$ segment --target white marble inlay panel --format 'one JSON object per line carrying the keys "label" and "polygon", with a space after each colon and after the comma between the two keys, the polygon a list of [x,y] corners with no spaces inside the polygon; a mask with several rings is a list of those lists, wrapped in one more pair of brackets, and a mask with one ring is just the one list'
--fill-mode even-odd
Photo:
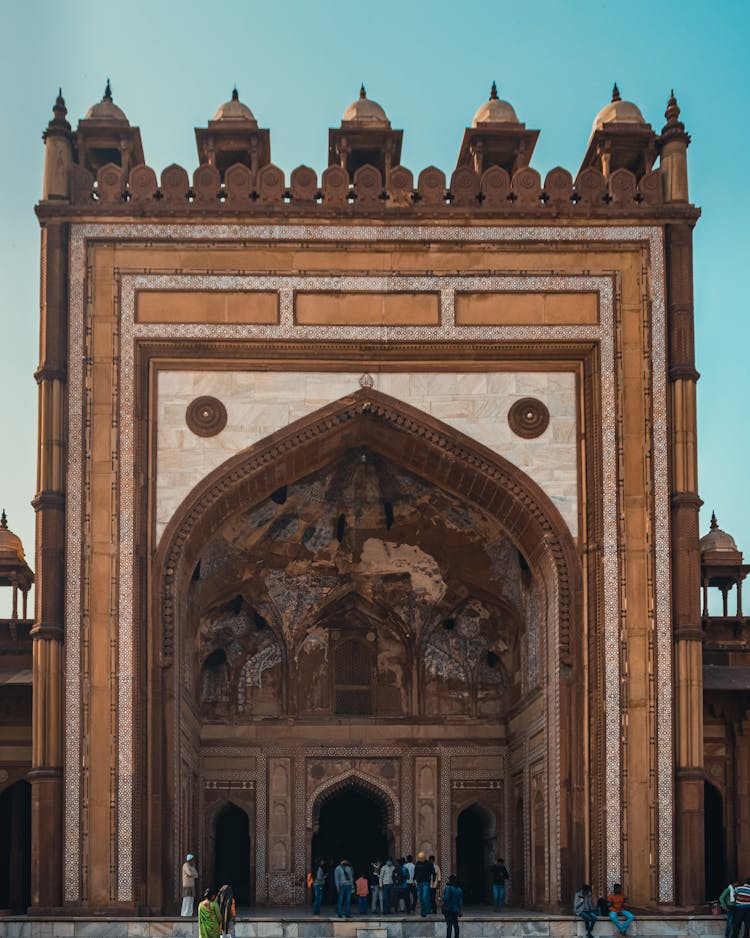
{"label": "white marble inlay panel", "polygon": [[[277,372],[161,371],[158,378],[157,425],[157,542],[180,503],[196,484],[225,460],[293,421],[359,389],[360,372]],[[576,538],[578,523],[575,375],[571,372],[420,373],[373,373],[374,387],[431,415],[500,454],[533,478],[554,502]],[[508,410],[515,401],[528,395],[543,400],[550,412],[550,424],[542,436],[528,441],[514,434],[507,421]],[[227,425],[218,435],[206,438],[195,435],[186,425],[185,414],[189,403],[199,395],[211,395],[222,401],[228,411]]]}

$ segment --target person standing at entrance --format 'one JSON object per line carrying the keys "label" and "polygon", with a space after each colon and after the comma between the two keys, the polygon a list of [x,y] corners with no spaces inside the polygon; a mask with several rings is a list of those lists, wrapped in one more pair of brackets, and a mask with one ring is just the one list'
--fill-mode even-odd
{"label": "person standing at entrance", "polygon": [[405,898],[406,911],[410,913],[414,913],[416,909],[417,899],[417,889],[414,876],[415,866],[412,855],[408,854],[404,866],[406,871]]}
{"label": "person standing at entrance", "polygon": [[313,914],[317,916],[320,912],[326,879],[326,874],[324,862],[321,858],[315,861],[315,873],[312,886],[313,892]]}
{"label": "person standing at entrance", "polygon": [[430,885],[434,872],[434,868],[431,862],[426,859],[424,852],[419,852],[417,856],[417,862],[414,868],[414,878],[419,899],[421,917],[425,917],[431,912]]}
{"label": "person standing at entrance", "polygon": [[339,865],[335,868],[334,875],[335,886],[338,894],[337,913],[339,918],[345,917],[350,919],[350,906],[353,887],[353,874],[352,869],[347,859],[342,859]]}
{"label": "person standing at entrance", "polygon": [[721,908],[726,914],[725,938],[730,938],[732,932],[733,916],[735,908],[735,891],[738,886],[741,885],[739,881],[732,881],[724,890],[721,894],[718,901]]}
{"label": "person standing at entrance", "polygon": [[743,938],[750,938],[750,876],[746,878],[744,885],[740,885],[735,888],[735,907],[733,915],[732,938],[738,938],[741,930],[744,926]]}
{"label": "person standing at entrance", "polygon": [[434,855],[430,855],[429,860],[433,867],[433,875],[430,884],[431,910],[432,914],[437,914],[437,896],[442,884],[442,873]]}
{"label": "person standing at entrance", "polygon": [[182,867],[182,901],[181,916],[186,917],[192,917],[194,913],[194,903],[196,882],[198,877],[198,871],[194,863],[194,855],[188,852]]}
{"label": "person standing at entrance", "polygon": [[368,879],[363,871],[357,878],[355,882],[355,889],[358,901],[358,910],[360,914],[365,914],[367,910],[367,906],[369,895],[369,884]]}
{"label": "person standing at entrance", "polygon": [[220,938],[222,924],[220,908],[216,900],[216,892],[212,889],[206,889],[203,899],[198,906],[199,938]]}
{"label": "person standing at entrance", "polygon": [[502,911],[505,900],[506,883],[509,877],[509,873],[502,857],[497,862],[490,867],[492,878],[493,905],[498,912]]}
{"label": "person standing at entrance", "polygon": [[383,906],[382,893],[380,883],[380,879],[381,865],[380,861],[376,860],[371,863],[370,876],[370,886],[372,898],[371,910],[374,915],[379,905],[380,913],[383,914]]}
{"label": "person standing at entrance", "polygon": [[388,857],[385,864],[383,864],[380,870],[379,880],[381,889],[382,899],[382,910],[384,915],[390,913],[391,905],[391,892],[393,888],[394,874],[394,866],[392,858]]}
{"label": "person standing at entrance", "polygon": [[446,923],[446,938],[450,938],[453,931],[453,938],[459,938],[459,929],[458,918],[462,915],[463,895],[457,876],[451,875],[449,879],[442,898],[443,908],[443,912]]}

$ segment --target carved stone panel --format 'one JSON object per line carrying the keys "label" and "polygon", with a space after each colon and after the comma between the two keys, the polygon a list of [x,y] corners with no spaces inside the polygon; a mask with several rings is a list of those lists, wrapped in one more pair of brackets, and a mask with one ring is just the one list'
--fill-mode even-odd
{"label": "carved stone panel", "polygon": [[417,851],[424,851],[426,855],[435,854],[437,850],[437,841],[438,791],[438,759],[431,757],[417,757],[415,761],[415,844]]}
{"label": "carved stone panel", "polygon": [[291,758],[275,758],[268,761],[269,785],[269,829],[268,833],[269,849],[269,868],[271,873],[288,872],[292,871],[292,818],[293,814],[291,774]]}

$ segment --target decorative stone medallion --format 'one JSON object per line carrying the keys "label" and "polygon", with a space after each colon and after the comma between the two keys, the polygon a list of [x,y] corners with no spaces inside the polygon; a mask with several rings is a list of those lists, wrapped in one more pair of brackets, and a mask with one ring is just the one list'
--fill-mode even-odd
{"label": "decorative stone medallion", "polygon": [[508,414],[508,422],[514,433],[521,437],[529,439],[541,436],[548,427],[550,416],[548,409],[543,402],[535,398],[527,397],[516,401],[511,407]]}
{"label": "decorative stone medallion", "polygon": [[219,434],[227,422],[227,412],[224,404],[215,397],[207,396],[202,396],[193,400],[186,409],[186,423],[190,430],[195,434],[201,437],[210,437]]}

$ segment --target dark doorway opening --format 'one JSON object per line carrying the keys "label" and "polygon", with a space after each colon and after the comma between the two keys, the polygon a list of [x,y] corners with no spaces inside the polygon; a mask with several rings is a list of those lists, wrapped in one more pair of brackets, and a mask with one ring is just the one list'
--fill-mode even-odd
{"label": "dark doorway opening", "polygon": [[333,870],[343,857],[349,860],[356,876],[362,871],[368,872],[370,863],[376,859],[384,859],[391,854],[385,807],[372,796],[354,787],[348,787],[330,797],[321,805],[317,830],[312,839],[311,852],[311,864],[317,859],[325,859],[328,876],[323,901],[335,902],[335,889],[333,885]]}
{"label": "dark doorway opening", "polygon": [[0,795],[0,908],[25,913],[31,904],[31,786],[24,779],[10,786]]}
{"label": "dark doorway opening", "polygon": [[490,856],[493,843],[491,815],[477,803],[463,810],[457,820],[456,857],[457,873],[463,890],[464,904],[469,905],[478,905],[485,901],[488,891]]}
{"label": "dark doorway opening", "polygon": [[251,849],[249,818],[246,812],[232,803],[228,803],[216,818],[215,827],[215,848],[214,881],[217,888],[224,884],[231,884],[237,906],[251,906],[251,867],[250,863]]}
{"label": "dark doorway opening", "polygon": [[704,786],[704,850],[705,878],[705,899],[710,900],[717,899],[726,886],[726,835],[724,822],[723,799],[716,787],[705,781]]}

